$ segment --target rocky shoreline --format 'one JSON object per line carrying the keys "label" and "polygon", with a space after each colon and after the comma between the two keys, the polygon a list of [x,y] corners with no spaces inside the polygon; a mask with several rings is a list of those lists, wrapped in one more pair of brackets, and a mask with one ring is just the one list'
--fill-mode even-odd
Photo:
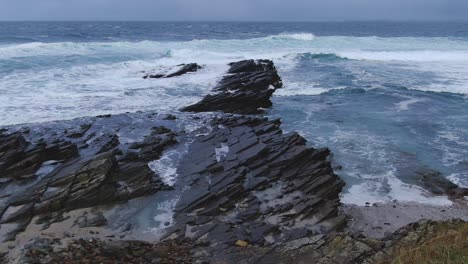
{"label": "rocky shoreline", "polygon": [[[340,196],[344,183],[334,172],[330,162],[331,150],[311,148],[298,133],[283,133],[280,120],[269,120],[260,114],[272,104],[270,99],[275,90],[281,88],[282,82],[271,60],[247,60],[230,64],[230,69],[216,87],[198,103],[186,107],[179,113],[131,113],[1,128],[0,133],[0,233],[2,262],[10,263],[153,263],[387,263],[401,248],[394,246],[404,241],[409,246],[429,240],[428,229],[436,229],[442,233],[467,223],[448,219],[457,218],[468,220],[466,202],[446,217],[436,217],[435,213],[392,220],[392,228],[384,228],[386,224],[365,225],[387,218],[390,205],[377,205],[380,211],[340,205]],[[467,190],[426,174],[421,179],[436,192],[446,192],[458,199],[466,195]],[[159,78],[171,78],[186,74],[194,74],[202,67],[192,62],[171,73],[144,75],[145,81],[155,81]],[[430,217],[448,222],[422,222],[401,228],[407,224]]]}

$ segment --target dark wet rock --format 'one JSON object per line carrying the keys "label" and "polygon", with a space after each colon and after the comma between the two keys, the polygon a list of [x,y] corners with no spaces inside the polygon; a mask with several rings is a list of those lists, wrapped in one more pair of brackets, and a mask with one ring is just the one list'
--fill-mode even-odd
{"label": "dark wet rock", "polygon": [[181,66],[181,68],[171,73],[167,74],[150,74],[146,75],[143,77],[144,79],[151,78],[156,78],[154,79],[163,78],[170,78],[180,76],[191,72],[195,72],[202,68],[202,67],[195,63],[191,63],[189,64],[185,64],[179,65],[177,66]]}
{"label": "dark wet rock", "polygon": [[182,111],[195,112],[221,111],[226,113],[249,114],[261,113],[263,108],[267,108],[271,107],[272,103],[270,99],[275,90],[282,87],[282,82],[272,61],[266,60],[248,60],[230,64],[231,67],[228,73],[213,90],[213,94],[208,95],[201,101],[193,105],[183,108]]}
{"label": "dark wet rock", "polygon": [[213,122],[213,131],[208,135],[197,138],[182,161],[179,170],[179,184],[187,186],[175,208],[175,225],[167,237],[191,238],[198,243],[205,241],[212,245],[207,249],[213,257],[210,261],[221,261],[226,257],[231,257],[230,252],[238,240],[245,241],[254,246],[276,245],[315,234],[325,234],[339,229],[345,222],[344,217],[338,215],[339,194],[344,184],[333,172],[328,157],[330,153],[328,149],[315,149],[307,147],[305,139],[295,133],[283,134],[278,120],[268,120],[263,118],[237,117],[219,118]]}
{"label": "dark wet rock", "polygon": [[171,120],[172,121],[177,119],[177,117],[175,115],[170,114],[166,115],[163,119],[164,120]]}
{"label": "dark wet rock", "polygon": [[184,65],[179,65],[183,67],[178,70],[165,76],[165,78],[169,78],[183,75],[190,72],[195,72],[202,68],[202,67],[195,63],[192,63]]}
{"label": "dark wet rock", "polygon": [[76,225],[81,228],[94,227],[99,227],[107,225],[108,222],[102,212],[88,213],[87,212],[82,215],[75,221],[75,225]]}
{"label": "dark wet rock", "polygon": [[48,214],[58,211],[89,207],[121,201],[126,201],[133,198],[147,195],[169,188],[161,182],[148,167],[146,163],[137,161],[117,162],[115,156],[112,151],[96,155],[91,159],[86,161],[80,159],[63,165],[42,179],[36,184],[10,198],[7,208],[1,218],[1,223],[23,222],[28,223],[33,215]]}
{"label": "dark wet rock", "polygon": [[73,131],[69,131],[67,134],[67,137],[72,138],[78,138],[83,137],[86,132],[92,127],[92,124],[82,124],[79,129]]}
{"label": "dark wet rock", "polygon": [[151,129],[153,133],[158,135],[171,133],[172,131],[166,127],[162,126],[157,126],[159,127],[154,127]]}
{"label": "dark wet rock", "polygon": [[2,182],[25,179],[34,178],[36,177],[36,173],[44,162],[51,160],[67,160],[78,156],[78,151],[76,145],[66,141],[57,141],[51,144],[40,142],[36,144],[32,144],[26,141],[24,137],[19,132],[6,135],[0,135],[0,178]]}
{"label": "dark wet rock", "polygon": [[464,188],[459,186],[447,179],[445,175],[420,163],[415,154],[404,152],[397,156],[398,168],[395,175],[402,181],[408,184],[412,184],[417,185],[425,189],[435,195],[447,195],[453,199],[463,198],[463,196],[468,196],[468,188]]}
{"label": "dark wet rock", "polygon": [[253,60],[244,60],[242,61],[231,63],[229,64],[230,68],[227,73],[233,74],[238,73],[249,72],[264,71],[268,69],[268,67],[272,66],[267,64],[272,62],[271,61],[265,60],[261,60],[257,61],[260,63],[257,63]]}
{"label": "dark wet rock", "polygon": [[102,153],[107,152],[116,148],[120,145],[119,139],[117,135],[105,135],[98,139],[97,140],[102,142],[103,146],[101,148],[98,152],[98,154]]}
{"label": "dark wet rock", "polygon": [[151,75],[146,75],[142,78],[145,78],[143,79],[152,78],[156,79],[163,78],[166,76],[163,74],[149,74]]}
{"label": "dark wet rock", "polygon": [[146,136],[142,142],[134,143],[129,146],[130,149],[137,149],[139,150],[137,154],[132,154],[126,157],[132,159],[132,156],[137,156],[141,160],[146,161],[150,161],[159,159],[163,151],[169,147],[173,145],[178,143],[176,138],[176,134],[166,127],[161,126],[159,127],[153,127],[151,134]]}
{"label": "dark wet rock", "polygon": [[98,118],[109,118],[113,115],[109,114],[104,114],[106,115],[101,115],[95,116]]}
{"label": "dark wet rock", "polygon": [[417,171],[417,175],[416,179],[419,185],[430,191],[432,193],[438,195],[448,195],[455,198],[463,198],[463,196],[468,196],[468,188],[459,187],[459,186],[453,183],[442,175],[441,173],[433,170],[428,169],[425,169]]}
{"label": "dark wet rock", "polygon": [[29,134],[31,130],[30,129],[29,127],[25,127],[21,129],[20,132],[20,133],[25,134]]}
{"label": "dark wet rock", "polygon": [[[141,142],[133,143],[133,149],[129,150],[127,145],[121,146],[117,134],[100,132],[87,125],[79,128],[81,134],[79,138],[72,137],[76,143],[60,140],[68,137],[71,130],[65,130],[55,129],[63,132],[53,132],[53,136],[49,136],[47,140],[41,140],[31,143],[20,133],[4,134],[0,135],[0,167],[1,177],[0,190],[2,194],[0,201],[0,230],[4,224],[14,226],[8,233],[4,232],[0,239],[5,240],[14,239],[16,234],[24,230],[29,224],[33,217],[38,216],[36,223],[47,229],[52,223],[59,222],[64,220],[62,213],[71,210],[107,204],[112,204],[170,189],[148,166],[148,161],[158,159],[163,151],[177,143],[176,136],[170,129],[163,127],[154,127],[151,133]],[[98,226],[105,221],[99,216],[84,219],[84,226]],[[92,142],[92,148],[87,148],[82,156],[77,150],[77,143],[81,148],[88,140]],[[127,158],[133,151],[137,151],[135,156],[131,159]],[[20,180],[29,180],[24,183],[16,183]],[[81,143],[86,132],[86,139]],[[31,138],[35,135],[32,129]]]}

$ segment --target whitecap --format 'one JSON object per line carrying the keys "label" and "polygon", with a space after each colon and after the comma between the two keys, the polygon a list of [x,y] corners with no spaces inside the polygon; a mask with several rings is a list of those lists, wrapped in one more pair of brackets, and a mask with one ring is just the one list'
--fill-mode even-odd
{"label": "whitecap", "polygon": [[268,38],[275,39],[286,39],[304,41],[311,41],[315,39],[317,37],[313,34],[311,33],[282,33],[280,34],[271,36]]}
{"label": "whitecap", "polygon": [[408,110],[411,105],[421,102],[422,102],[426,101],[424,99],[416,98],[409,98],[411,99],[404,100],[400,102],[395,104],[395,107],[398,112],[403,111],[404,111]]}
{"label": "whitecap", "polygon": [[[390,171],[387,173],[377,177],[381,179],[385,179],[385,184],[381,181],[374,181],[367,179],[361,183],[352,185],[348,190],[341,195],[341,201],[345,204],[351,204],[363,206],[367,203],[384,203],[396,200],[400,202],[415,202],[423,204],[442,206],[450,206],[452,203],[447,196],[434,196],[430,194],[425,190],[418,186],[404,183],[394,176],[394,171]],[[371,177],[372,179],[375,175]]]}

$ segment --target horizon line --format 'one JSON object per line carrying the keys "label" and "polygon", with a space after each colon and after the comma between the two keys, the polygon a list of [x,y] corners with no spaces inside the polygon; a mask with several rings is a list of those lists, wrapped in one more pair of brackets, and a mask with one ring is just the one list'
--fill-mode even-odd
{"label": "horizon line", "polygon": [[34,19],[30,20],[0,20],[0,22],[149,22],[172,23],[238,23],[334,23],[357,22],[467,22],[468,24],[468,19],[437,19],[429,20],[417,19],[411,20],[397,19],[393,20],[389,19],[377,19],[361,20],[357,19],[343,20],[91,20],[84,19],[72,20],[37,20]]}

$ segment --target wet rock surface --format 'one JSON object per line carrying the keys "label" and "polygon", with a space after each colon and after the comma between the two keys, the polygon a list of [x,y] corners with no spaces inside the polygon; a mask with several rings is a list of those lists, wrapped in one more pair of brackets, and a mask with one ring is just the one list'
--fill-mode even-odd
{"label": "wet rock surface", "polygon": [[[170,189],[148,166],[148,161],[159,159],[163,151],[177,144],[176,134],[166,127],[160,126],[149,130],[149,134],[139,142],[121,144],[118,134],[120,127],[106,133],[107,125],[95,126],[91,123],[72,122],[73,126],[63,129],[63,124],[44,126],[40,125],[30,130],[27,136],[22,131],[3,131],[0,135],[0,189],[2,194],[0,198],[0,237],[2,241],[13,240],[17,234],[26,229],[33,217],[40,216],[36,223],[44,224],[44,228],[64,220],[61,216],[62,212],[83,208],[128,201],[133,198],[150,195],[156,192]],[[86,217],[78,222],[78,226],[103,226],[107,222],[99,212],[97,218]]]}
{"label": "wet rock surface", "polygon": [[272,61],[268,60],[247,60],[233,63],[231,63],[228,73],[213,90],[213,94],[205,96],[203,100],[193,105],[183,108],[182,111],[197,112],[202,112],[219,111],[227,113],[246,114],[257,114],[262,112],[262,109],[271,107],[272,103],[270,99],[275,90],[282,87],[282,82]]}
{"label": "wet rock surface", "polygon": [[422,169],[417,171],[417,176],[416,178],[417,184],[428,190],[432,193],[436,195],[447,195],[453,198],[463,198],[464,196],[468,196],[468,188],[464,188],[457,185],[453,183],[449,180],[444,177],[440,172],[428,169]]}
{"label": "wet rock surface", "polygon": [[328,149],[314,149],[306,146],[306,141],[296,133],[282,134],[279,120],[268,120],[263,118],[251,117],[226,116],[213,121],[213,129],[210,134],[197,138],[192,144],[179,169],[179,184],[185,187],[175,208],[175,224],[165,237],[176,238],[190,238],[198,245],[203,245],[200,250],[206,255],[203,259],[208,261],[233,263],[250,259],[251,263],[267,252],[244,256],[237,256],[238,248],[246,245],[275,247],[294,240],[335,231],[345,223],[344,217],[338,215],[339,195],[344,184],[333,172],[328,157],[330,153]]}
{"label": "wet rock surface", "polygon": [[203,68],[199,65],[195,63],[188,63],[190,64],[186,64],[178,65],[179,69],[173,72],[166,74],[158,73],[160,74],[148,74],[143,77],[145,79],[149,79],[147,78],[153,79],[166,78],[170,78],[180,76],[191,72],[195,72]]}
{"label": "wet rock surface", "polygon": [[0,134],[0,181],[2,184],[13,181],[24,180],[37,177],[36,173],[44,162],[51,160],[67,160],[75,157],[79,154],[76,145],[60,139],[50,143],[45,142],[42,138],[37,144],[32,144],[26,140],[21,132],[15,132],[10,134]]}

